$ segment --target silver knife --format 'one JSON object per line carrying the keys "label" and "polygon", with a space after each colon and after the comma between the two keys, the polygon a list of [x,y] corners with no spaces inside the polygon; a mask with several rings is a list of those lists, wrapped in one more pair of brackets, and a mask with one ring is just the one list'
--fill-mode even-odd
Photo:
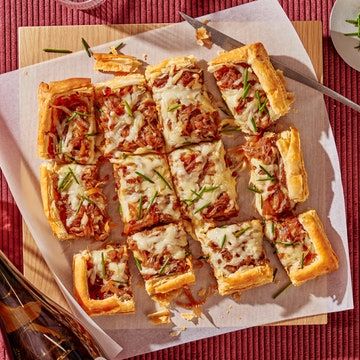
{"label": "silver knife", "polygon": [[[325,86],[319,82],[299,72],[288,67],[273,57],[270,57],[274,67],[284,72],[285,76],[308,86],[342,103],[359,112],[360,112],[360,105],[359,105],[333,90]],[[211,34],[212,42],[219,46],[227,51],[246,45],[238,41],[207,25],[181,12],[179,12],[183,19],[196,29],[203,27]]]}

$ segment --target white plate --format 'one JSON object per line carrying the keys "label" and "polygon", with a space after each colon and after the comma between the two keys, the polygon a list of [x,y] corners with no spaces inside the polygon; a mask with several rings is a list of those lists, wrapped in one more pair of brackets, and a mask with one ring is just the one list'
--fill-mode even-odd
{"label": "white plate", "polygon": [[337,0],[333,7],[330,17],[330,35],[336,50],[343,60],[350,66],[360,72],[360,51],[354,48],[360,44],[360,38],[345,36],[344,33],[355,32],[357,28],[353,25],[346,22],[345,19],[355,19],[360,11],[360,0]]}

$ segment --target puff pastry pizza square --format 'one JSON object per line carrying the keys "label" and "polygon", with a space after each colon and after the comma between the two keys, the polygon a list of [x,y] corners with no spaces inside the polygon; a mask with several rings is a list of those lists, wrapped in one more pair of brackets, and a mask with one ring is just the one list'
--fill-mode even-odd
{"label": "puff pastry pizza square", "polygon": [[94,165],[65,164],[43,163],[40,169],[40,184],[44,210],[52,230],[57,237],[61,240],[89,237],[93,237],[97,240],[103,240],[107,238],[110,232],[110,219],[106,210],[106,198],[102,190],[103,182],[99,179],[98,168]]}
{"label": "puff pastry pizza square", "polygon": [[120,156],[121,152],[125,152],[137,154],[154,152],[155,153],[164,152],[164,142],[155,103],[149,90],[146,84],[144,76],[140,74],[132,74],[124,76],[118,76],[106,82],[97,84],[95,86],[96,106],[98,110],[97,114],[97,118],[99,130],[103,135],[102,148],[104,155],[111,158],[116,158]]}
{"label": "puff pastry pizza square", "polygon": [[108,72],[120,74],[128,74],[137,72],[140,66],[141,66],[141,62],[132,56],[118,54],[94,53],[93,58],[95,59],[94,70],[104,72]]}
{"label": "puff pastry pizza square", "polygon": [[97,161],[98,153],[96,150],[96,137],[97,131],[94,113],[94,90],[90,79],[86,78],[71,78],[66,80],[40,84],[38,92],[39,114],[38,145],[39,156],[44,159],[53,159],[58,162],[67,163],[75,162],[81,164],[93,164]]}
{"label": "puff pastry pizza square", "polygon": [[73,256],[73,279],[74,295],[78,302],[87,313],[92,316],[99,315],[106,315],[131,312],[135,311],[135,304],[130,282],[131,281],[128,263],[128,253],[126,245],[107,245],[106,248],[98,250],[85,250]]}
{"label": "puff pastry pizza square", "polygon": [[271,220],[266,221],[265,235],[275,247],[278,258],[285,269],[292,283],[297,286],[317,277],[334,271],[338,269],[338,259],[332,248],[325,232],[322,224],[315,210],[310,210],[299,215],[286,218],[277,221]]}
{"label": "puff pastry pizza square", "polygon": [[229,109],[234,116],[236,125],[244,132],[250,134],[256,134],[261,132],[272,124],[278,119],[288,113],[294,100],[294,94],[286,91],[284,78],[281,71],[275,70],[264,47],[261,43],[254,43],[227,52],[223,52],[210,62],[208,70],[213,74],[217,82],[218,87]]}
{"label": "puff pastry pizza square", "polygon": [[121,213],[124,224],[124,234],[128,235],[157,225],[180,221],[180,206],[175,193],[166,157],[162,155],[149,154],[147,155],[133,155],[125,156],[114,164],[114,173],[120,205]]}
{"label": "puff pastry pizza square", "polygon": [[164,294],[179,289],[184,286],[194,283],[195,279],[191,261],[191,256],[188,250],[188,245],[187,236],[181,224],[169,224],[134,234],[128,238],[128,245],[133,253],[135,262],[145,282],[146,291],[149,295]]}
{"label": "puff pastry pizza square", "polygon": [[219,125],[220,117],[218,109],[214,107],[209,97],[204,85],[203,73],[196,63],[196,59],[192,56],[186,57],[178,57],[165,60],[159,64],[154,66],[147,66],[145,74],[146,78],[149,84],[152,88],[154,99],[156,101],[162,124],[167,151],[170,151],[174,149],[190,143],[198,143],[204,141],[211,141],[219,138],[219,133],[218,129]]}
{"label": "puff pastry pizza square", "polygon": [[269,283],[273,281],[273,271],[266,256],[263,246],[263,226],[259,220],[253,220],[237,224],[227,225],[210,229],[205,232],[197,232],[198,239],[200,240],[202,250],[214,271],[218,284],[219,295],[225,295],[241,291]]}
{"label": "puff pastry pizza square", "polygon": [[250,183],[248,189],[255,193],[255,206],[260,215],[266,218],[271,218],[290,211],[296,203],[304,202],[308,197],[309,194],[307,180],[307,176],[304,164],[299,133],[297,129],[291,128],[278,134],[269,132],[265,133],[262,137],[256,136],[249,138],[247,142],[243,147],[251,169]]}
{"label": "puff pastry pizza square", "polygon": [[225,162],[225,150],[221,140],[210,143],[203,143],[175,150],[169,154],[169,162],[174,181],[175,187],[185,214],[190,218],[195,226],[200,225],[206,222],[211,223],[216,220],[225,220],[237,215],[238,210],[236,186],[236,182]]}

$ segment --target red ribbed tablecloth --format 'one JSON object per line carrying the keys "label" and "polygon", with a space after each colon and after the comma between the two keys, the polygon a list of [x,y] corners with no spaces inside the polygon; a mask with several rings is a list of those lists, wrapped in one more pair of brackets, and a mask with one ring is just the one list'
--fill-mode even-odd
{"label": "red ribbed tablecloth", "polygon": [[[359,199],[360,116],[350,109],[331,100],[326,100],[327,107],[339,154],[345,195],[355,310],[329,315],[329,325],[281,327],[258,327],[191,343],[135,358],[140,359],[304,359],[359,359]],[[204,0],[200,1],[178,0],[109,0],[97,9],[90,11],[74,11],[60,5],[53,0],[0,0],[0,74],[17,68],[17,27],[24,26],[130,23],[171,22],[181,21],[177,12],[181,10],[194,17],[235,6],[248,1],[218,1]],[[329,17],[334,0],[279,0],[291,20],[321,20],[323,24],[324,68],[324,83],[356,102],[360,104],[360,74],[346,65],[336,53],[329,37]],[[0,199],[0,247],[18,267],[22,269],[22,250],[21,217],[3,176],[1,175]],[[3,349],[0,353],[0,360],[7,359]]]}

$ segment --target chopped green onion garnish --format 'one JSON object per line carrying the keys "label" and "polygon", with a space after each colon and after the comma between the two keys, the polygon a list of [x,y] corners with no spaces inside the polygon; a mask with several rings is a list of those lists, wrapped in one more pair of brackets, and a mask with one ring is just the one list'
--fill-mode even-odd
{"label": "chopped green onion garnish", "polygon": [[200,256],[196,259],[199,260],[208,260],[210,256],[208,255],[203,255],[201,256]]}
{"label": "chopped green onion garnish", "polygon": [[132,110],[129,104],[126,100],[124,100],[125,108],[126,113],[131,117],[134,117]]}
{"label": "chopped green onion garnish", "polygon": [[263,198],[261,194],[260,196],[260,204],[261,210],[263,207]]}
{"label": "chopped green onion garnish", "polygon": [[161,175],[158,171],[154,169],[154,171],[160,178],[171,191],[172,189],[172,188],[168,182],[163,176],[164,175]]}
{"label": "chopped green onion garnish", "polygon": [[275,180],[275,178],[273,177],[268,177],[264,178],[260,178],[255,180],[260,182],[264,181],[270,181],[274,182]]}
{"label": "chopped green onion garnish", "polygon": [[251,226],[248,226],[248,227],[241,229],[233,233],[235,237],[239,237],[244,234],[247,230],[251,228]]}
{"label": "chopped green onion garnish", "polygon": [[256,193],[262,193],[263,191],[257,188],[255,185],[251,184],[250,186],[249,184],[248,190],[249,190]]}
{"label": "chopped green onion garnish", "polygon": [[278,241],[280,242],[275,242],[275,244],[279,244],[284,246],[287,247],[292,246],[296,246],[296,243],[290,242],[284,242]]}
{"label": "chopped green onion garnish", "polygon": [[275,234],[275,225],[273,221],[271,224],[272,237],[273,236],[274,238]]}
{"label": "chopped green onion garnish", "polygon": [[253,127],[254,132],[257,132],[258,131],[255,121],[253,117],[251,117],[251,120],[250,120]]}
{"label": "chopped green onion garnish", "polygon": [[59,190],[65,190],[71,185],[72,181],[71,173],[69,171],[62,180],[58,186]]}
{"label": "chopped green onion garnish", "polygon": [[71,175],[73,177],[77,184],[79,184],[79,182],[72,169],[71,168],[70,166],[69,168],[68,168]]}
{"label": "chopped green onion garnish", "polygon": [[211,205],[211,202],[209,202],[207,203],[196,210],[195,210],[194,214],[198,213],[199,212],[200,212],[206,208],[210,205]]}
{"label": "chopped green onion garnish", "polygon": [[86,116],[89,114],[77,111],[74,111],[66,121],[65,123],[67,123],[71,121],[77,116]]}
{"label": "chopped green onion garnish", "polygon": [[137,258],[134,256],[134,260],[137,268],[138,268],[139,271],[143,270],[142,269],[141,261]]}
{"label": "chopped green onion garnish", "polygon": [[154,181],[150,179],[150,178],[143,174],[137,171],[135,171],[136,174],[141,177],[145,180],[153,184],[154,184]]}
{"label": "chopped green onion garnish", "polygon": [[87,42],[84,38],[81,38],[81,40],[86,52],[88,53],[86,54],[90,57],[92,57],[93,53],[90,48],[89,44]]}
{"label": "chopped green onion garnish", "polygon": [[249,82],[245,87],[244,86],[243,92],[241,96],[244,100],[247,96],[251,86]]}
{"label": "chopped green onion garnish", "polygon": [[139,221],[142,217],[143,203],[143,197],[141,194],[140,197],[138,208],[138,215],[137,217]]}
{"label": "chopped green onion garnish", "polygon": [[121,50],[125,45],[126,44],[122,42],[118,44],[115,48],[115,49],[118,53],[120,49]]}
{"label": "chopped green onion garnish", "polygon": [[80,201],[77,209],[76,214],[78,214],[82,206],[84,201],[84,197],[82,197]]}
{"label": "chopped green onion garnish", "polygon": [[58,153],[61,154],[62,152],[62,139],[60,139],[58,143]]}
{"label": "chopped green onion garnish", "polygon": [[150,200],[148,207],[148,209],[150,208],[158,195],[158,191],[156,191]]}
{"label": "chopped green onion garnish", "polygon": [[265,173],[269,178],[275,179],[275,177],[268,172],[261,164],[260,167]]}
{"label": "chopped green onion garnish", "polygon": [[44,48],[43,51],[49,53],[61,53],[68,54],[73,52],[71,50],[61,49],[48,48]]}
{"label": "chopped green onion garnish", "polygon": [[280,295],[288,288],[292,285],[291,281],[289,281],[286,285],[279,289],[276,293],[272,295],[272,298],[275,299]]}
{"label": "chopped green onion garnish", "polygon": [[358,36],[358,33],[356,32],[352,32],[354,33],[344,33],[345,36]]}
{"label": "chopped green onion garnish", "polygon": [[276,275],[278,271],[277,267],[276,269],[275,267],[273,274],[273,280],[272,280],[274,283],[276,276]]}
{"label": "chopped green onion garnish", "polygon": [[266,99],[259,108],[259,112],[261,113],[265,110],[263,109],[266,109],[266,106],[268,99]]}
{"label": "chopped green onion garnish", "polygon": [[159,274],[163,274],[164,271],[166,266],[167,266],[168,263],[170,259],[171,258],[167,257],[159,272]]}
{"label": "chopped green onion garnish", "polygon": [[222,240],[221,245],[220,247],[223,248],[226,241],[227,235],[225,234]]}
{"label": "chopped green onion garnish", "polygon": [[102,272],[102,278],[105,278],[106,270],[105,263],[104,252],[101,252],[101,256]]}
{"label": "chopped green onion garnish", "polygon": [[352,24],[356,26],[358,25],[358,21],[356,20],[352,20],[348,19],[344,21],[347,21],[345,22]]}
{"label": "chopped green onion garnish", "polygon": [[177,104],[173,104],[168,107],[167,111],[170,112],[174,111],[181,107],[181,104],[175,103]]}
{"label": "chopped green onion garnish", "polygon": [[120,215],[122,216],[123,214],[121,205],[119,202],[119,205],[118,210]]}
{"label": "chopped green onion garnish", "polygon": [[247,88],[246,87],[248,84],[248,68],[245,68],[243,72],[243,88]]}
{"label": "chopped green onion garnish", "polygon": [[98,135],[98,133],[96,132],[92,133],[85,134],[85,136],[90,137]]}
{"label": "chopped green onion garnish", "polygon": [[301,265],[301,269],[305,268],[304,267],[304,263],[305,255],[306,254],[302,253]]}

